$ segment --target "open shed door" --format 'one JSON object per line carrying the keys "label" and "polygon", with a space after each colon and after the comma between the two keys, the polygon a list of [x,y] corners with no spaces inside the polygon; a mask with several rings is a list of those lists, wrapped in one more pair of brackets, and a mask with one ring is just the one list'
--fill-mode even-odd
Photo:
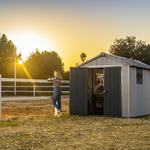
{"label": "open shed door", "polygon": [[106,116],[117,117],[121,117],[121,67],[113,67],[111,68],[105,68],[105,89],[104,106],[104,115]]}
{"label": "open shed door", "polygon": [[71,67],[70,70],[70,115],[87,115],[87,68],[75,68]]}

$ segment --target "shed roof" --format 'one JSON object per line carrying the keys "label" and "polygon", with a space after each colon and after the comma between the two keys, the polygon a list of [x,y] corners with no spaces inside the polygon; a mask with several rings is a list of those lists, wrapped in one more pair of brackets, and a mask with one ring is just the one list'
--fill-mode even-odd
{"label": "shed roof", "polygon": [[87,61],[83,63],[78,66],[79,67],[88,63],[100,57],[110,57],[116,60],[120,61],[129,65],[130,66],[132,66],[142,68],[149,69],[150,71],[150,66],[140,61],[136,60],[134,60],[123,57],[115,55],[113,55],[106,53],[103,52],[101,53],[95,57],[94,57]]}

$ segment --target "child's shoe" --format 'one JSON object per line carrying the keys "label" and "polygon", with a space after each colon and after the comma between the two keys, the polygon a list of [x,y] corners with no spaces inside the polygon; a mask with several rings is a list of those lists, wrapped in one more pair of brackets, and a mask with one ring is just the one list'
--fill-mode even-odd
{"label": "child's shoe", "polygon": [[62,110],[59,110],[58,112],[58,116],[56,117],[61,117],[63,114]]}
{"label": "child's shoe", "polygon": [[58,113],[53,116],[56,117],[57,117],[61,114]]}

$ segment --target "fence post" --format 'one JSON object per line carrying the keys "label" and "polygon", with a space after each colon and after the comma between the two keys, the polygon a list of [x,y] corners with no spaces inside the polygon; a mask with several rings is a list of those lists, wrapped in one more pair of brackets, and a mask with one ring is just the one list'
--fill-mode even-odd
{"label": "fence post", "polygon": [[2,92],[1,83],[1,73],[0,76],[0,122],[1,120],[1,90]]}
{"label": "fence post", "polygon": [[14,83],[14,95],[16,95],[16,80]]}
{"label": "fence post", "polygon": [[15,70],[14,74],[15,72],[14,77],[15,81],[14,84],[14,95],[16,95],[16,53],[15,55]]}
{"label": "fence post", "polygon": [[33,96],[35,96],[35,85],[33,85]]}

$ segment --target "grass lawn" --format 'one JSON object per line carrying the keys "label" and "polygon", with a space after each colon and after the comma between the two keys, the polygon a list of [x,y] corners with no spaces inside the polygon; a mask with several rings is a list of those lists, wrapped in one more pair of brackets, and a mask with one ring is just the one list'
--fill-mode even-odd
{"label": "grass lawn", "polygon": [[0,123],[0,150],[7,149],[29,149],[27,150],[34,149],[38,150],[61,149],[109,149],[111,150],[116,149],[116,150],[120,149],[124,150],[125,149],[129,150],[132,149],[150,149],[150,115],[142,117],[129,119],[127,118],[116,118],[100,117],[78,116],[69,116],[69,99],[67,98],[62,100],[62,108],[64,112],[64,116],[57,118],[53,117],[54,112],[54,108],[51,100],[47,100],[19,101],[14,101],[2,102],[2,120]]}

